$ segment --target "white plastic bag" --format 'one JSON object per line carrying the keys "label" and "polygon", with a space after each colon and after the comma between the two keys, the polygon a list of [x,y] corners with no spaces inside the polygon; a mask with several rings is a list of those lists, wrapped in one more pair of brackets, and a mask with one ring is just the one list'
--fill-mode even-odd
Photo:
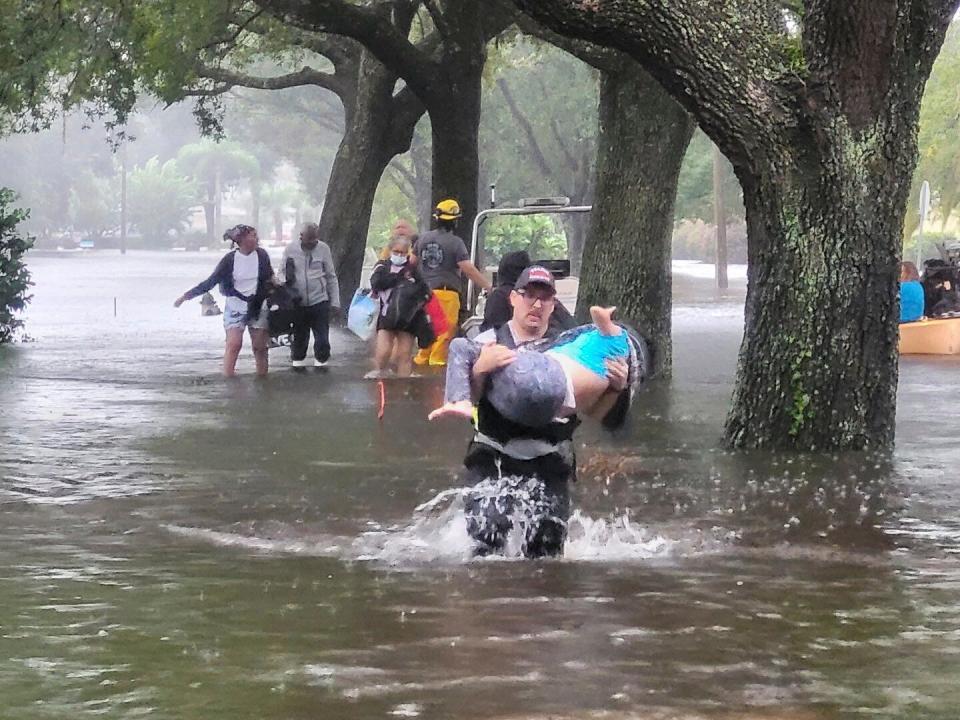
{"label": "white plastic bag", "polygon": [[380,307],[379,301],[372,298],[370,289],[358,288],[355,292],[348,311],[347,327],[362,340],[369,340],[374,334]]}

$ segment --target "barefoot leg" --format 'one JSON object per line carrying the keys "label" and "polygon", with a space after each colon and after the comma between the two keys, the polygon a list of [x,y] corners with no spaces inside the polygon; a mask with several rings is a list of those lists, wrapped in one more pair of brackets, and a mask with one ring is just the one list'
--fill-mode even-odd
{"label": "barefoot leg", "polygon": [[591,317],[594,323],[597,327],[601,335],[610,336],[615,336],[621,333],[623,330],[612,321],[612,315],[616,308],[612,307],[606,308],[598,306],[591,306],[590,311]]}

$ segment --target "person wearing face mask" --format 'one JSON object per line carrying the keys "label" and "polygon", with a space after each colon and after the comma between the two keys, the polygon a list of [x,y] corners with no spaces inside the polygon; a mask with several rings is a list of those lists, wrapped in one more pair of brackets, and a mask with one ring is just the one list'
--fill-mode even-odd
{"label": "person wearing face mask", "polygon": [[[294,317],[291,347],[291,362],[294,367],[302,367],[311,364],[324,367],[330,358],[329,323],[331,316],[336,317],[340,315],[340,291],[331,251],[328,245],[320,240],[319,226],[314,223],[306,223],[301,230],[299,239],[291,242],[284,250],[283,261],[286,285],[294,290],[299,297],[300,304]],[[305,360],[311,331],[314,339],[314,360]]]}
{"label": "person wearing face mask", "polygon": [[373,374],[379,376],[388,370],[391,358],[395,358],[397,376],[410,376],[412,369],[413,342],[419,338],[422,344],[432,342],[434,338],[424,307],[431,297],[431,291],[419,270],[416,257],[411,252],[411,241],[406,235],[395,234],[382,254],[381,259],[374,267],[370,280],[371,288],[380,302],[381,308],[378,318]]}

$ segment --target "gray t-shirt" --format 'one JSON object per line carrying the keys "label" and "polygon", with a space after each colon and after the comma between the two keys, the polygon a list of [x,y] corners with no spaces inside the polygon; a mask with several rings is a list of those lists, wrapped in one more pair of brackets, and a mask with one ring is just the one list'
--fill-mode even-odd
{"label": "gray t-shirt", "polygon": [[419,260],[419,266],[425,280],[432,290],[445,286],[459,292],[461,286],[461,273],[457,264],[470,258],[463,240],[448,230],[436,229],[423,233],[415,243],[414,252]]}

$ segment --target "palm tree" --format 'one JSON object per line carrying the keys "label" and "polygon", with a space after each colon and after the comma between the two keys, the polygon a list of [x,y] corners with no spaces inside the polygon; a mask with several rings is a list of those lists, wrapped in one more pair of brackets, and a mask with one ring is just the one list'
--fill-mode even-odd
{"label": "palm tree", "polygon": [[267,212],[273,221],[276,235],[277,244],[283,244],[283,222],[295,212],[304,202],[304,195],[302,190],[299,186],[287,184],[279,184],[271,186],[263,186],[260,191],[260,208]]}
{"label": "palm tree", "polygon": [[245,178],[255,182],[261,177],[260,164],[255,156],[237,143],[228,141],[218,142],[207,139],[183,146],[177,156],[178,166],[188,172],[205,187],[205,198],[203,202],[209,242],[216,242],[221,232],[222,195],[226,188]]}

